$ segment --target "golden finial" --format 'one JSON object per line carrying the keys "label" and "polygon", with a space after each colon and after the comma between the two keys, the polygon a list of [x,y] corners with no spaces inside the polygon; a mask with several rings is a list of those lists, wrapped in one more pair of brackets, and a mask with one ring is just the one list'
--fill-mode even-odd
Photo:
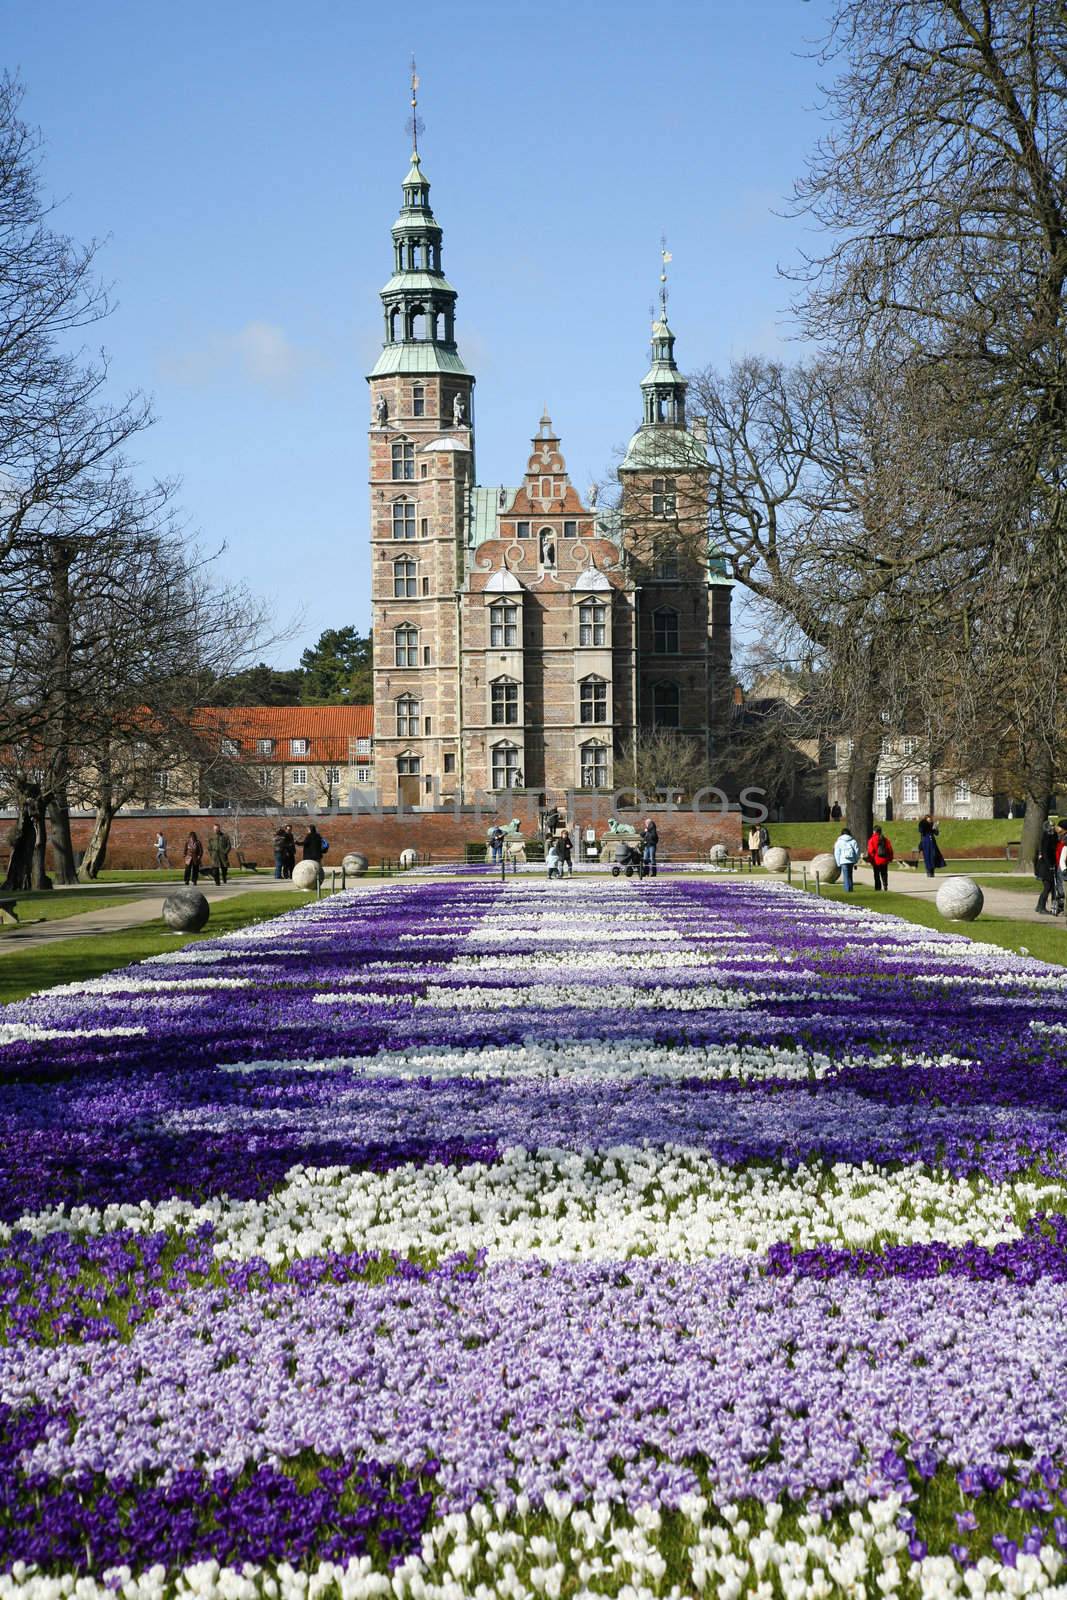
{"label": "golden finial", "polygon": [[660,292],[662,319],[667,321],[667,305],[668,299],[667,276],[666,266],[673,260],[672,254],[666,247],[666,235],[661,235],[661,257]]}
{"label": "golden finial", "polygon": [[417,136],[423,125],[417,115],[417,94],[420,82],[417,71],[414,54],[411,59],[410,83],[411,99],[410,97],[411,114],[408,125],[412,136],[413,148],[413,158],[417,157],[418,153],[417,144]]}

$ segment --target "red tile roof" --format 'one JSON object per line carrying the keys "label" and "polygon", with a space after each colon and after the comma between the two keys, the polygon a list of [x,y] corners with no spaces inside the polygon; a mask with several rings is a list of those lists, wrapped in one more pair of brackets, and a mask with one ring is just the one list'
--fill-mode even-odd
{"label": "red tile roof", "polygon": [[[275,760],[326,761],[348,761],[350,741],[373,738],[373,708],[368,705],[329,705],[325,706],[281,706],[197,707],[193,713],[193,724],[239,743],[242,753],[258,754],[255,748],[256,740],[271,739],[275,744],[273,755]],[[307,756],[292,757],[288,741],[306,738],[311,743]]]}

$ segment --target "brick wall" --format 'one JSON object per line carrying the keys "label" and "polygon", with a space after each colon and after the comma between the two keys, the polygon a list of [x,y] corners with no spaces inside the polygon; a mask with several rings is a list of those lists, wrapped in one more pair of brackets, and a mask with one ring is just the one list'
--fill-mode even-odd
{"label": "brick wall", "polygon": [[[484,842],[493,815],[488,810],[477,816],[473,810],[457,815],[451,808],[436,812],[369,815],[322,815],[314,820],[330,843],[329,862],[337,865],[347,850],[360,850],[374,863],[396,857],[409,846],[440,860],[461,859],[466,842]],[[155,865],[154,838],[163,829],[172,865],[180,864],[184,840],[191,827],[205,842],[215,819],[233,836],[234,826],[225,816],[119,815],[112,829],[107,862],[109,868],[148,868]],[[662,806],[647,813],[656,817],[664,853],[675,859],[705,859],[711,844],[722,842],[739,850],[741,830],[738,814],[695,816],[687,810],[666,814]],[[273,870],[272,835],[279,821],[292,820],[297,839],[303,836],[309,817],[242,816],[238,829],[243,853],[268,870]],[[598,835],[606,830],[609,813],[606,797],[598,809],[592,796],[576,801],[574,821],[578,827],[596,826]],[[511,814],[520,817],[527,838],[537,835],[538,807],[519,799]],[[85,847],[92,820],[75,818],[71,826],[76,850]],[[637,825],[641,818],[626,816]]]}

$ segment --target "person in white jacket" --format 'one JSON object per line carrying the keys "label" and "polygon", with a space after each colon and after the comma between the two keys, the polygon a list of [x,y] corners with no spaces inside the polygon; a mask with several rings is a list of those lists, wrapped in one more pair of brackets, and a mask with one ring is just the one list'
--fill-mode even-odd
{"label": "person in white jacket", "polygon": [[835,861],[841,870],[843,887],[847,893],[853,891],[853,869],[860,859],[861,853],[859,843],[845,825],[835,842],[833,852]]}

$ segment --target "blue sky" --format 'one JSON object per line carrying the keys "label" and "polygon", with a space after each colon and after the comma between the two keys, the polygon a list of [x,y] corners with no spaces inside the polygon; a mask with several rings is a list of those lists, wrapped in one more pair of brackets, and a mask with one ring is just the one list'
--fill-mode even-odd
{"label": "blue sky", "polygon": [[159,421],[137,448],[143,474],[179,477],[187,522],[205,548],[227,547],[219,565],[266,597],[291,637],[268,654],[286,665],[327,626],[369,625],[365,377],[381,341],[378,291],[390,273],[390,234],[407,165],[407,62],[418,57],[422,155],[444,241],[444,269],[459,292],[458,347],[475,375],[479,480],[516,482],[546,402],[577,486],[605,476],[637,420],[662,232],[672,253],[671,310],[680,364],[691,369],[750,353],[789,353],[788,287],[776,271],[803,247],[805,224],[776,215],[822,126],[813,47],[829,0],[664,0],[657,6],[595,0],[366,4],[361,0],[169,0],[0,0],[4,64],[24,79],[24,113],[46,136],[44,181],[68,233],[102,239],[100,270],[115,287],[118,309],[103,330],[116,391],[139,387],[152,395]]}

